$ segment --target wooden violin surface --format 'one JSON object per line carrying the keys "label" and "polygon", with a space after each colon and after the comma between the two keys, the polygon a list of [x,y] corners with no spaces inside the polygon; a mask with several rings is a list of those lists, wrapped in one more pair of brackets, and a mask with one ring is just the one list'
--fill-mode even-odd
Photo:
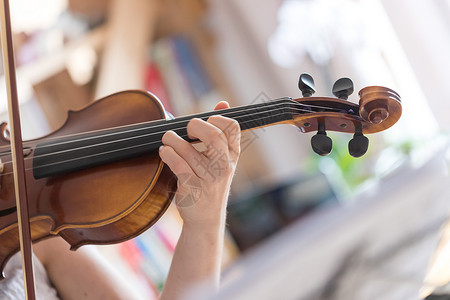
{"label": "wooden violin surface", "polygon": [[[35,179],[32,170],[32,153],[25,158],[28,193],[32,240],[36,241],[57,234],[61,236],[74,248],[90,243],[107,244],[119,242],[137,235],[153,224],[165,211],[176,187],[176,181],[167,167],[161,161],[157,152],[108,164],[57,176]],[[158,102],[153,99],[149,93],[133,91],[116,94],[97,101],[88,107],[78,112],[70,112],[68,119],[62,128],[43,138],[46,139],[120,126],[164,118],[164,113]],[[0,259],[3,263],[20,248],[16,237],[18,233],[17,218],[15,211],[11,213],[15,206],[15,201],[11,163],[6,163],[1,178],[0,201],[0,212],[4,215],[0,216]],[[32,149],[40,140],[26,141],[26,147]],[[10,161],[10,154],[2,155],[2,161]],[[129,237],[129,231],[135,231],[133,235]],[[133,218],[127,217],[133,211]],[[3,139],[2,144],[6,145],[7,141]]]}

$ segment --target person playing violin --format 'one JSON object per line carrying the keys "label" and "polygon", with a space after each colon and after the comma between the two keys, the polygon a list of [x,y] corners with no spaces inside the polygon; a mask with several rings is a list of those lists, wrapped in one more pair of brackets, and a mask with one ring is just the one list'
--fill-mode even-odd
{"label": "person playing violin", "polygon": [[[160,299],[180,299],[196,285],[201,284],[216,290],[219,285],[221,263],[225,226],[227,200],[232,179],[240,152],[240,126],[235,120],[218,115],[210,117],[206,122],[200,119],[192,119],[188,124],[187,129],[189,137],[199,139],[204,145],[205,150],[201,152],[171,130],[164,134],[162,141],[164,145],[159,150],[160,157],[178,178],[178,187],[175,201],[183,222],[181,235],[177,244],[168,276]],[[34,245],[34,252],[39,261],[36,267],[36,290],[38,299],[118,299],[139,299],[139,295],[124,283],[103,257],[90,248],[81,248],[74,252],[68,250],[68,245],[60,238],[51,238]],[[8,264],[5,271],[7,278],[0,282],[0,299],[21,299],[23,295],[23,282],[12,282],[16,277],[8,276],[10,271]],[[216,110],[230,107],[227,102],[219,102],[216,106]],[[45,285],[47,273],[50,286],[40,286]],[[197,190],[192,188],[192,182],[201,189]],[[22,291],[18,291],[14,289],[21,286]],[[39,272],[43,265],[45,271]]]}

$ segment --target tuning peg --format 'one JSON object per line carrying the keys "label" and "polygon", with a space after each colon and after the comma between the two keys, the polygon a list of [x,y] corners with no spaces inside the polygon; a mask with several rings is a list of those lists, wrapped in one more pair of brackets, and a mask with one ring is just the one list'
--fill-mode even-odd
{"label": "tuning peg", "polygon": [[346,100],[348,99],[348,96],[352,94],[354,90],[353,81],[349,78],[345,77],[337,80],[334,84],[332,90],[333,95],[341,99]]}
{"label": "tuning peg", "polygon": [[361,125],[359,124],[356,128],[356,129],[355,133],[353,137],[349,142],[348,146],[349,154],[354,157],[360,157],[364,155],[367,152],[369,143],[369,139],[363,135]]}
{"label": "tuning peg", "polygon": [[299,81],[298,86],[302,93],[303,97],[310,97],[314,94],[316,90],[315,89],[314,81],[311,75],[310,75],[306,73],[302,73],[299,78]]}
{"label": "tuning peg", "polygon": [[317,134],[312,137],[311,141],[311,145],[314,152],[322,156],[324,156],[330,154],[332,150],[332,142],[331,138],[327,136],[325,129],[325,125],[323,121],[319,121],[318,126],[318,130]]}

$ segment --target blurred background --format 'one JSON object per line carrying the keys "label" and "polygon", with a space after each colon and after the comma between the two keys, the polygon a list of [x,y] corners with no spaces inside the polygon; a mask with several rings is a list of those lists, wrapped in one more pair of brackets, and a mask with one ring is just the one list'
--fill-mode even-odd
{"label": "blurred background", "polygon": [[[284,125],[268,127],[244,133],[242,139],[242,153],[230,196],[227,239],[224,263],[224,299],[236,296],[273,299],[273,286],[261,283],[269,279],[278,286],[277,295],[285,299],[420,299],[432,294],[450,294],[450,254],[445,227],[448,210],[448,131],[450,127],[450,85],[446,82],[450,76],[450,0],[265,0],[227,0],[102,0],[92,1],[49,0],[45,1],[13,0],[11,4],[22,126],[24,139],[36,138],[57,129],[64,123],[69,110],[78,110],[95,100],[124,89],[144,89],[153,92],[175,117],[210,110],[222,99],[234,106],[250,104],[287,96],[295,98],[302,97],[297,85],[299,74],[306,72],[313,76],[318,96],[330,96],[333,83],[341,77],[351,77],[356,91],[348,99],[358,104],[358,91],[366,86],[381,85],[397,91],[402,97],[403,113],[399,122],[384,132],[371,135],[368,153],[360,159],[348,155],[347,144],[352,135],[332,133],[333,151],[328,157],[320,157],[311,150],[310,141],[312,134],[301,134],[296,127]],[[175,209],[171,208],[161,221],[139,237],[122,244],[98,248],[148,298],[155,298],[163,285],[181,226]],[[7,120],[6,89],[1,79],[0,119]],[[288,270],[297,262],[300,269]],[[286,276],[292,271],[300,277]],[[259,296],[256,290],[269,292]],[[389,267],[380,271],[386,263]]]}

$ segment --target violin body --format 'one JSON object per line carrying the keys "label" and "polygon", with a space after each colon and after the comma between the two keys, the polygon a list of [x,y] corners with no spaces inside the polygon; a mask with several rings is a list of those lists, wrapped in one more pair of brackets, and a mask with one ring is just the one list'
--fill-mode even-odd
{"label": "violin body", "polygon": [[[163,164],[157,152],[153,152],[102,165],[55,176],[36,179],[31,171],[33,167],[32,160],[34,149],[39,142],[57,137],[121,126],[166,118],[163,107],[157,99],[149,93],[138,91],[125,91],[103,98],[76,112],[70,111],[66,122],[60,129],[44,137],[24,143],[26,178],[32,241],[38,241],[58,234],[68,242],[73,250],[85,244],[112,244],[137,236],[158,220],[168,207],[176,189],[176,178],[167,166]],[[21,248],[17,237],[19,233],[11,163],[3,163],[3,170],[0,180],[0,266],[2,271],[8,259]],[[3,135],[0,139],[0,146],[8,146],[9,142],[5,135],[5,126],[2,127]],[[8,149],[0,157],[3,162],[11,162],[11,155]]]}

